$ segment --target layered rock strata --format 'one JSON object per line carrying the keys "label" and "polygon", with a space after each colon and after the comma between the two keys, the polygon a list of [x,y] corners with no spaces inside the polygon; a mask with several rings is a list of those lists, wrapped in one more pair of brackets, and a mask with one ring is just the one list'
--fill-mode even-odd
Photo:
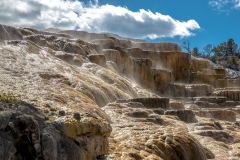
{"label": "layered rock strata", "polygon": [[[239,159],[240,130],[239,117],[239,87],[237,78],[233,79],[228,79],[225,69],[215,68],[208,60],[195,58],[189,54],[182,52],[178,45],[170,43],[150,43],[140,40],[120,37],[109,33],[89,33],[82,31],[67,31],[55,30],[55,33],[28,28],[17,28],[0,24],[0,102],[0,149],[3,145],[0,159],[109,159],[181,159],[185,160],[206,159]],[[18,97],[21,103],[6,103],[8,96]]]}

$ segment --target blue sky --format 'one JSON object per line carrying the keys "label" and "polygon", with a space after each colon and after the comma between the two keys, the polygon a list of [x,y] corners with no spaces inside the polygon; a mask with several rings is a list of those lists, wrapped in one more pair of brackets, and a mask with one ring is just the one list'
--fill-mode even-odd
{"label": "blue sky", "polygon": [[129,0],[113,0],[115,1],[107,0],[99,0],[100,5],[107,4],[111,4],[117,6],[124,6],[133,11],[137,11],[140,9],[150,10],[153,12],[158,12],[165,15],[170,15],[171,17],[180,21],[186,21],[190,19],[194,19],[198,23],[201,28],[192,32],[196,35],[193,36],[181,38],[178,36],[171,38],[158,38],[153,40],[149,39],[148,40],[156,42],[166,42],[164,41],[174,42],[180,44],[184,41],[188,40],[190,42],[191,48],[196,47],[203,51],[203,47],[208,43],[216,45],[222,42],[226,42],[229,38],[233,38],[240,48],[240,9],[234,7],[234,3],[227,3],[221,7],[215,6],[210,5],[210,0],[153,0],[149,1]]}
{"label": "blue sky", "polygon": [[230,38],[234,39],[236,43],[240,45],[240,23],[238,19],[240,18],[240,0],[153,0],[91,0],[40,0],[0,0],[0,23],[20,27],[31,27],[42,30],[50,27],[62,29],[74,30],[82,30],[90,32],[109,32],[117,34],[121,36],[148,40],[154,42],[172,42],[181,45],[183,41],[190,41],[190,48],[197,47],[201,51],[206,44],[212,44],[217,45],[222,42],[226,41]]}

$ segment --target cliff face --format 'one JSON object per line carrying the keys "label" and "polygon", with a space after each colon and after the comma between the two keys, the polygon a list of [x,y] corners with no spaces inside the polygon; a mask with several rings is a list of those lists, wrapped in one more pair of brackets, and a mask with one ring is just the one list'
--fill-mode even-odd
{"label": "cliff face", "polygon": [[[10,26],[0,25],[0,145],[1,150],[0,159],[63,159],[85,159],[181,159],[186,160],[222,158],[239,159],[240,128],[239,121],[239,100],[238,81],[234,84],[236,88],[231,88],[233,79],[225,79],[225,70],[212,68],[207,60],[197,59],[186,53],[182,52],[178,45],[170,43],[149,43],[144,41],[127,38],[123,38],[113,34],[105,33],[99,34],[80,31],[58,31],[54,33],[27,28],[15,28]],[[21,100],[17,102],[10,101],[6,95],[16,96]]]}
{"label": "cliff face", "polygon": [[153,63],[153,64],[152,68],[159,69],[165,69],[171,71],[174,76],[175,81],[188,81],[190,74],[191,55],[181,52],[167,52],[149,51],[145,51],[139,48],[130,48],[132,49],[128,49],[130,53],[131,56],[135,58],[146,58],[150,59]]}

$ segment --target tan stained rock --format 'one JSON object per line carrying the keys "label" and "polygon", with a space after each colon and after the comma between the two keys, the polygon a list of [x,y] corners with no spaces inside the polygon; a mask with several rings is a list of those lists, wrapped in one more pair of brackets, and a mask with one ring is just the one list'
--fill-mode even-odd
{"label": "tan stained rock", "polygon": [[218,96],[224,96],[230,99],[235,101],[239,101],[240,99],[240,90],[236,89],[238,90],[232,89],[225,89],[227,90],[223,89],[218,90],[214,91],[214,94]]}
{"label": "tan stained rock", "polygon": [[1,101],[7,98],[1,95],[10,92],[20,98],[22,104],[16,104],[0,102],[0,149],[0,159],[35,159],[39,157],[52,160],[79,159],[87,160],[104,159],[157,159],[161,160],[172,159],[190,160],[219,159],[240,159],[240,149],[239,98],[239,88],[238,79],[228,79],[225,69],[215,68],[208,60],[196,58],[187,53],[182,52],[179,45],[171,43],[149,43],[142,40],[121,37],[110,33],[90,33],[83,31],[76,31],[52,29],[41,31],[30,28],[16,28],[0,24],[0,89]]}
{"label": "tan stained rock", "polygon": [[184,102],[182,101],[170,101],[170,107],[175,110],[185,109],[184,104]]}
{"label": "tan stained rock", "polygon": [[202,110],[198,112],[195,113],[199,116],[213,118],[221,120],[229,121],[234,122],[236,121],[236,113],[230,110]]}

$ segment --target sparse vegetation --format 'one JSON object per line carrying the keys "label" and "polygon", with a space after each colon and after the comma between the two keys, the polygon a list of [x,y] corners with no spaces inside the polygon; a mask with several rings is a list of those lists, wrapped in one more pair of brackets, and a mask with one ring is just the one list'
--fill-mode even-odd
{"label": "sparse vegetation", "polygon": [[17,96],[12,93],[13,92],[10,92],[6,93],[0,94],[0,102],[10,103],[15,104],[19,104],[21,100],[20,96]]}
{"label": "sparse vegetation", "polygon": [[225,68],[229,68],[238,71],[240,70],[239,64],[240,66],[240,47],[234,41],[234,39],[230,38],[229,38],[227,42],[223,42],[218,45],[215,46],[211,44],[207,44],[203,49],[203,51],[201,51],[196,47],[195,46],[192,50],[190,47],[190,42],[188,41],[183,42],[182,46],[181,44],[182,49],[185,49],[189,53],[196,57],[205,58],[209,59],[209,60],[222,66]]}

